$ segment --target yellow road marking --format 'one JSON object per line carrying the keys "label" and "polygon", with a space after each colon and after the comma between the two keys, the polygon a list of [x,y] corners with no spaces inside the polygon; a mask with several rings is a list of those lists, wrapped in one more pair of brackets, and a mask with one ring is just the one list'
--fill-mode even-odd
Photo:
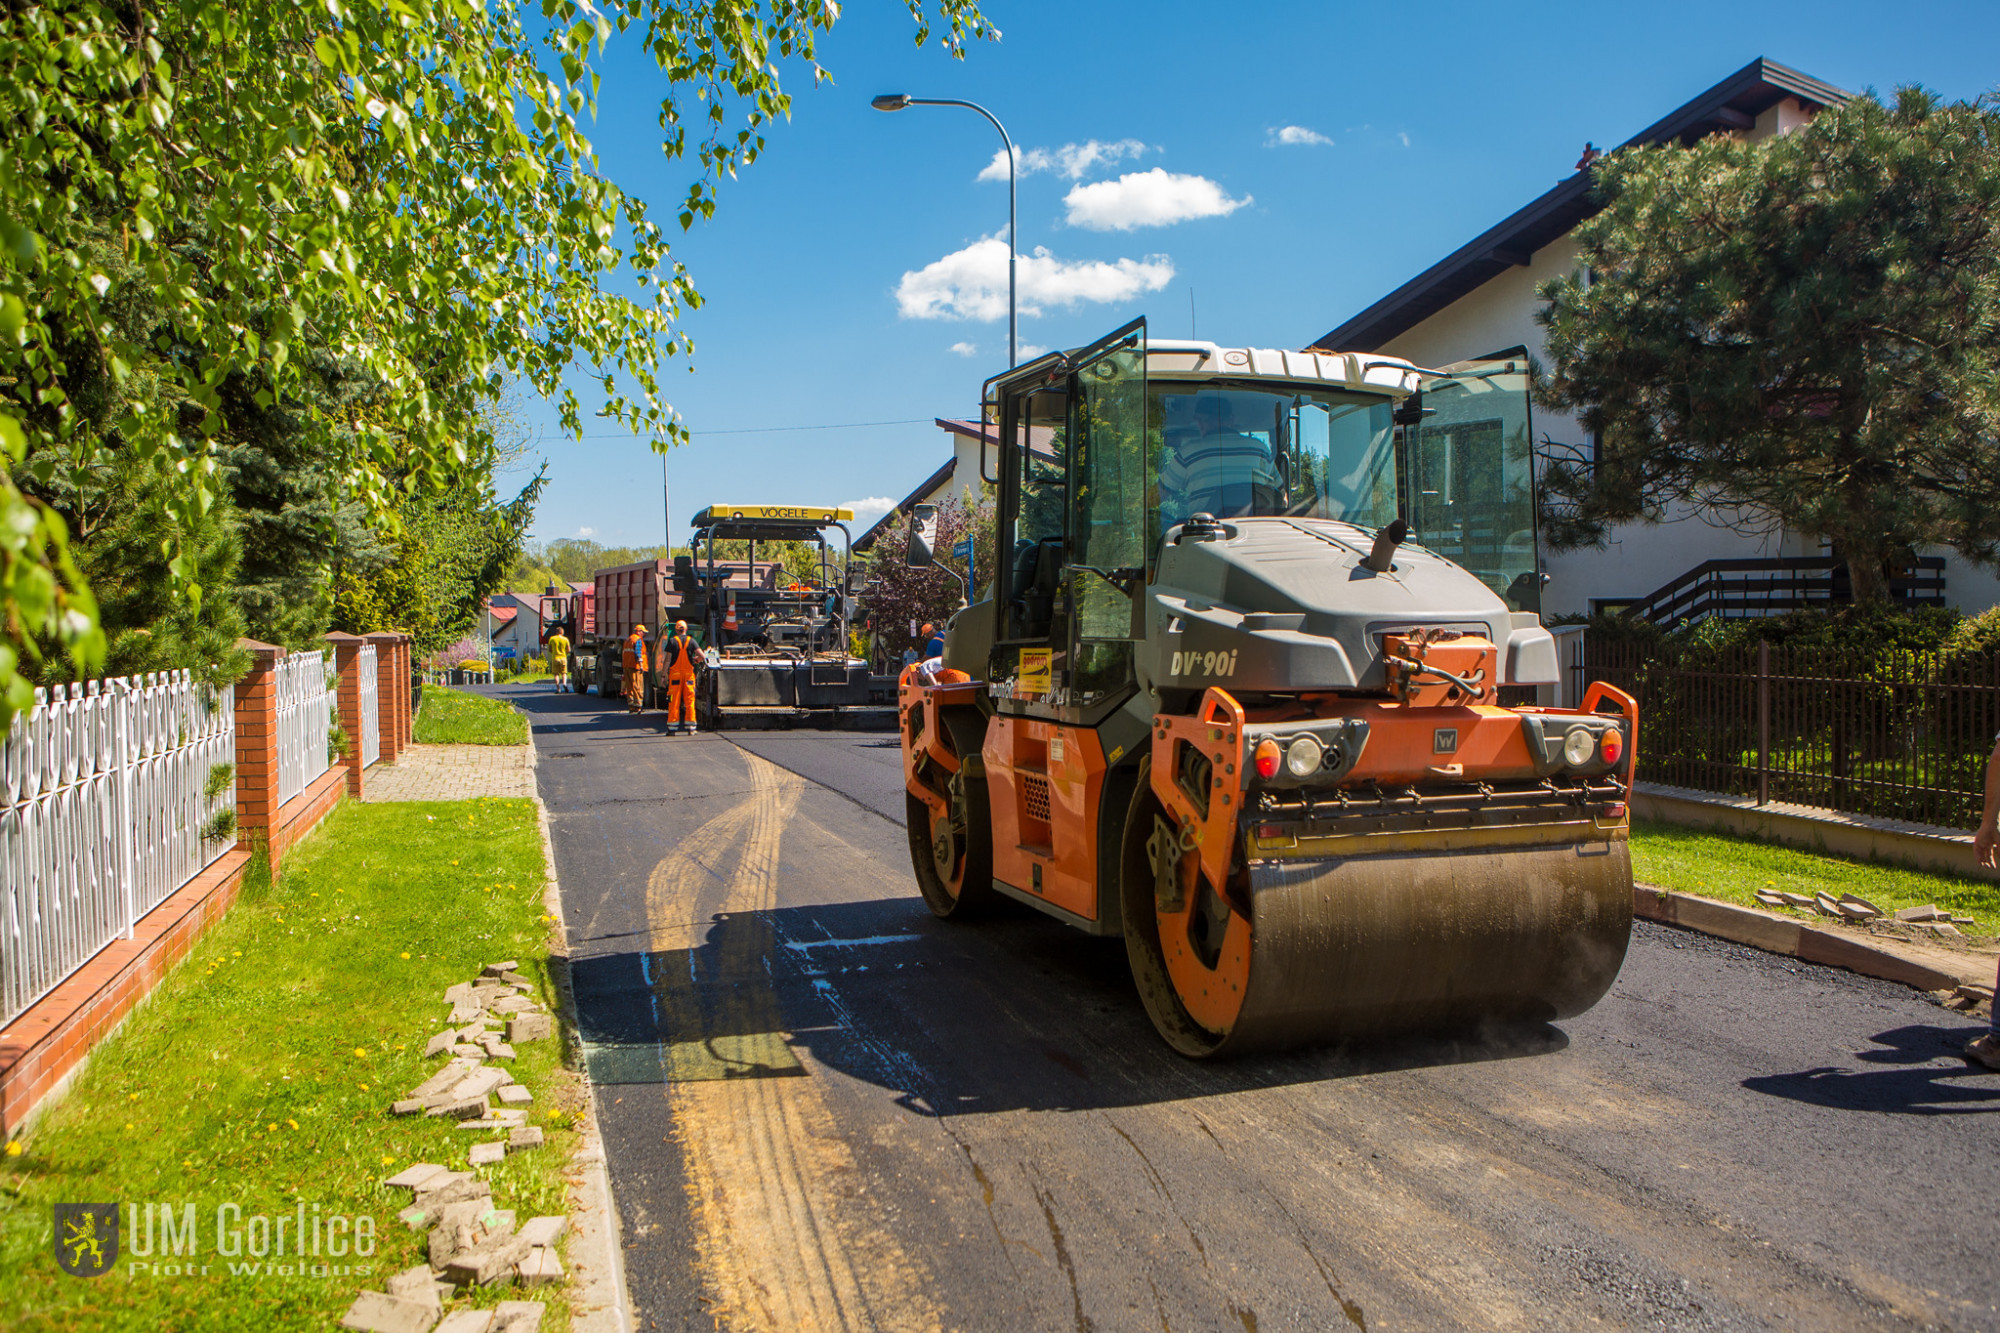
{"label": "yellow road marking", "polygon": [[[665,947],[656,984],[668,1062],[666,1090],[684,1162],[705,1282],[724,1327],[761,1332],[890,1329],[922,1332],[942,1327],[926,1270],[895,1240],[826,1104],[818,1077],[809,1077],[787,1041],[766,965],[777,945],[768,914],[775,907],[780,843],[804,790],[802,779],[753,755],[743,754],[754,781],[753,793],[682,841],[649,876],[646,907],[656,941]],[[689,951],[682,922],[717,916],[704,942]]]}

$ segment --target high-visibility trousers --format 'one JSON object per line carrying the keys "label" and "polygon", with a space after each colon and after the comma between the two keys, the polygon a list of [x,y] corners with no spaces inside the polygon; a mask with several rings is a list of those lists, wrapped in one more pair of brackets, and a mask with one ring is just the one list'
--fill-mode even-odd
{"label": "high-visibility trousers", "polygon": [[645,668],[635,665],[631,665],[624,668],[622,681],[624,698],[629,708],[636,710],[643,707],[645,675]]}
{"label": "high-visibility trousers", "polygon": [[677,668],[670,672],[668,683],[668,721],[670,725],[684,721],[691,724],[695,721],[694,706],[694,693],[695,677],[691,670],[684,674]]}

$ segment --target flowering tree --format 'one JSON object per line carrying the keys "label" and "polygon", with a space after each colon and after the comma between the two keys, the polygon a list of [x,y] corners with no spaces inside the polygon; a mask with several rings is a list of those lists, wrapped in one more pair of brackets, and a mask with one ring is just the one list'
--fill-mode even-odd
{"label": "flowering tree", "polygon": [[995,511],[989,497],[973,505],[961,491],[938,504],[936,549],[938,565],[916,569],[906,564],[908,517],[900,511],[893,515],[869,553],[864,570],[868,583],[862,595],[863,612],[875,635],[876,650],[888,665],[899,662],[906,647],[922,647],[910,629],[928,622],[941,627],[963,603],[963,587],[942,565],[965,575],[963,562],[951,550],[969,534],[974,538],[974,599],[989,596],[994,572]]}

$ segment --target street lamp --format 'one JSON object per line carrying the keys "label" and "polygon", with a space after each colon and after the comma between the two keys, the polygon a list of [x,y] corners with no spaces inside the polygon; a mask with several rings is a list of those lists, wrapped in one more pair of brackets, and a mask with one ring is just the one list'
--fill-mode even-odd
{"label": "street lamp", "polygon": [[1009,258],[1009,364],[1011,369],[1018,361],[1018,319],[1016,293],[1016,184],[1015,161],[1011,140],[1001,122],[990,112],[976,103],[955,99],[929,99],[912,97],[906,94],[884,94],[872,98],[871,105],[878,110],[888,112],[899,111],[911,106],[955,106],[973,110],[986,119],[1000,133],[1008,162],[1009,182],[1009,219],[1008,236]]}

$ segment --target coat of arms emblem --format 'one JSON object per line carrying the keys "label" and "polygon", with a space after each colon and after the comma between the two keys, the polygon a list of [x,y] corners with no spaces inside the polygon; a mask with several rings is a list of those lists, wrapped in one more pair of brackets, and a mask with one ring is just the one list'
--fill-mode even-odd
{"label": "coat of arms emblem", "polygon": [[102,1275],[113,1267],[118,1256],[119,1212],[116,1203],[59,1203],[54,1206],[54,1246],[57,1263],[64,1272],[76,1277],[89,1278]]}

